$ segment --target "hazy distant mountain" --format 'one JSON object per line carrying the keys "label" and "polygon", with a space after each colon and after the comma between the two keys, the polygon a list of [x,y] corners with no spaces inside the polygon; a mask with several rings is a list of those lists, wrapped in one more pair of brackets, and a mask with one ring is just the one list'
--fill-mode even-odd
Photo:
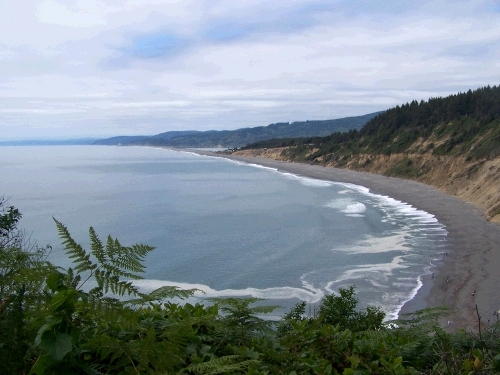
{"label": "hazy distant mountain", "polygon": [[130,142],[144,139],[150,137],[148,136],[117,136],[113,137],[104,139],[100,139],[93,142],[94,145],[113,145],[126,144]]}
{"label": "hazy distant mountain", "polygon": [[117,136],[105,139],[100,139],[92,143],[98,145],[125,145],[136,144],[148,139],[155,140],[166,140],[175,137],[182,136],[195,133],[200,133],[197,131],[190,130],[188,131],[171,131],[162,133],[152,136]]}
{"label": "hazy distant mountain", "polygon": [[277,138],[317,137],[329,135],[336,132],[346,132],[353,129],[360,129],[366,123],[380,112],[358,116],[330,120],[308,121],[302,121],[290,123],[277,123],[258,127],[219,131],[214,130],[206,131],[197,131],[193,130],[183,131],[169,131],[151,136],[142,135],[132,136],[117,136],[104,139],[89,138],[69,139],[28,139],[22,140],[0,141],[0,146],[39,145],[145,145],[180,147],[241,147],[255,142]]}
{"label": "hazy distant mountain", "polygon": [[[276,138],[306,137],[321,136],[329,135],[335,132],[344,132],[354,129],[359,129],[368,121],[380,112],[365,115],[331,120],[309,121],[305,121],[289,123],[278,123],[265,126],[250,128],[245,128],[229,131],[230,130],[218,131],[213,130],[201,132],[192,131],[186,132],[168,132],[149,137],[144,137],[136,139],[129,139],[117,137],[111,138],[107,140],[101,140],[95,144],[99,144],[145,145],[165,146],[178,147],[240,147],[254,142]],[[122,140],[117,142],[117,138]]]}

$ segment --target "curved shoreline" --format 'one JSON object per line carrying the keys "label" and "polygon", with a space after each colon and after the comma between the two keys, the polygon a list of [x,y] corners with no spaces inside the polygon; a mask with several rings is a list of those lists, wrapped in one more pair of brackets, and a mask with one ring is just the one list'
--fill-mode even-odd
{"label": "curved shoreline", "polygon": [[369,188],[373,193],[390,196],[434,215],[447,228],[450,251],[437,268],[434,279],[430,275],[422,278],[423,285],[418,291],[415,297],[403,306],[400,313],[408,313],[427,307],[446,306],[450,308],[450,316],[442,319],[442,324],[447,325],[450,321],[450,329],[459,328],[477,329],[477,318],[475,308],[477,304],[483,325],[497,320],[493,312],[500,310],[500,273],[496,269],[500,263],[500,226],[487,221],[483,213],[471,204],[442,192],[430,186],[413,181],[362,172],[332,168],[306,164],[279,161],[261,158],[220,154],[197,150],[184,150],[203,155],[219,157],[265,166],[307,177],[338,182],[351,183]]}

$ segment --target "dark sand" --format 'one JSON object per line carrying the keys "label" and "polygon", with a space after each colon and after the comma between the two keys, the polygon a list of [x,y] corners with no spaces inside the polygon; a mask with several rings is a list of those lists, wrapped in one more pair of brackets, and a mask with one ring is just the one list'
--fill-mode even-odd
{"label": "dark sand", "polygon": [[435,271],[434,279],[429,275],[423,280],[423,286],[414,299],[405,304],[401,312],[406,313],[427,307],[446,306],[452,310],[449,317],[443,318],[442,322],[447,325],[449,320],[451,330],[458,327],[476,330],[478,321],[475,308],[476,303],[484,325],[495,322],[497,318],[493,313],[500,309],[500,225],[488,222],[482,212],[470,204],[427,185],[413,181],[367,173],[305,164],[284,162],[260,158],[216,154],[202,151],[194,151],[200,154],[222,157],[243,162],[257,164],[300,175],[319,179],[356,184],[369,188],[371,192],[392,197],[434,215],[448,229],[449,252]]}

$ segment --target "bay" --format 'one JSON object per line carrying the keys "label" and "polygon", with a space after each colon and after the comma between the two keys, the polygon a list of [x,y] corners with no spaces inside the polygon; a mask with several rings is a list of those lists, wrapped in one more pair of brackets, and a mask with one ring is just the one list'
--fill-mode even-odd
{"label": "bay", "polygon": [[402,304],[413,297],[420,286],[422,275],[430,273],[434,263],[446,249],[446,229],[432,215],[390,198],[372,194],[364,187],[305,178],[267,168],[185,152],[139,147],[81,146],[0,147],[1,194],[11,198],[9,202],[23,213],[22,225],[40,245],[52,244],[51,260],[64,266],[69,265],[59,240],[52,217],[64,223],[77,241],[88,248],[88,227],[93,226],[103,241],[109,233],[126,245],[140,242],[157,247],[146,260],[147,271],[139,285],[147,291],[166,284],[200,289],[195,299],[225,296],[256,296],[288,308],[300,299],[315,304],[327,293],[332,293],[340,287],[356,286],[361,305],[379,305],[392,317],[396,316]]}

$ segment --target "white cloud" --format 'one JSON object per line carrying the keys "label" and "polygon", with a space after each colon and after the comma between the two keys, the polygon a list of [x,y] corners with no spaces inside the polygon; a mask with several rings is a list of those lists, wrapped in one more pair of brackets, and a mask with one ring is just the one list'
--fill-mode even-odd
{"label": "white cloud", "polygon": [[102,2],[94,0],[80,0],[69,2],[60,2],[53,0],[46,0],[38,5],[36,14],[39,22],[74,27],[91,27],[106,24],[106,16],[110,13],[118,11],[119,8],[109,6]]}
{"label": "white cloud", "polygon": [[495,1],[467,1],[379,2],[364,0],[357,2],[302,0],[266,2],[251,0],[245,2],[196,0],[110,0],[106,1],[82,0],[66,1],[46,0],[39,2],[7,2],[0,6],[0,129],[3,138],[19,138],[30,132],[41,131],[35,135],[58,136],[133,134],[143,131],[153,134],[169,130],[190,129],[231,129],[247,126],[265,125],[272,122],[335,118],[351,115],[360,115],[415,99],[421,100],[500,82],[500,9]]}
{"label": "white cloud", "polygon": [[176,100],[178,101],[163,101],[141,102],[120,102],[112,103],[112,107],[131,108],[160,108],[179,107],[183,107],[187,106],[191,103],[187,101]]}

